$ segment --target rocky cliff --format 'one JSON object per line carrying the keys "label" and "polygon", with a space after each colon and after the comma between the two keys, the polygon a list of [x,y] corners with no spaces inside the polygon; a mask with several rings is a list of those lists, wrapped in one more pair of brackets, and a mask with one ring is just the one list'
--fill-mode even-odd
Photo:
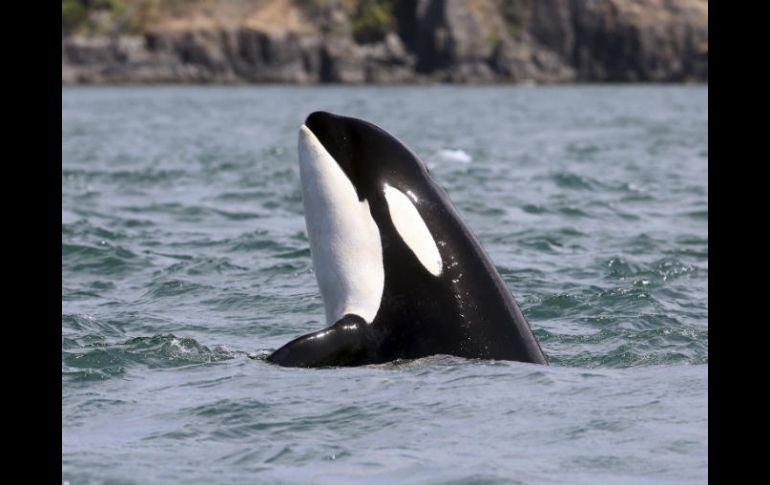
{"label": "rocky cliff", "polygon": [[67,31],[62,37],[62,83],[130,83],[189,82],[212,83],[265,82],[313,83],[512,82],[648,81],[652,82],[708,81],[708,3],[704,0],[235,0],[223,1],[162,2],[154,1],[155,15],[131,31],[114,22],[100,32]]}

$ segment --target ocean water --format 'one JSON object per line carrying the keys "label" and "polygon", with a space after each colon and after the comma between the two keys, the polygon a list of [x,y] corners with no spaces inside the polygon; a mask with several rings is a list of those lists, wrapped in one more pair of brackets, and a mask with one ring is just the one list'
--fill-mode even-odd
{"label": "ocean water", "polygon": [[[62,87],[62,477],[70,483],[705,483],[708,472],[708,88],[704,86],[382,87]],[[291,339],[326,326],[305,233],[296,149],[298,127],[310,112],[321,109],[368,119],[400,138],[426,162],[488,252],[533,327],[551,366],[441,356],[360,368],[292,369],[270,365],[261,358]]]}

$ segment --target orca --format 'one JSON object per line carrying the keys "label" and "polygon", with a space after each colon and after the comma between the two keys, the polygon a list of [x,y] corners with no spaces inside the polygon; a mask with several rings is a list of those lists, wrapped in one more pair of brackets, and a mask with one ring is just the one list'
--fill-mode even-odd
{"label": "orca", "polygon": [[309,115],[299,130],[299,163],[306,223],[314,269],[325,308],[327,328],[296,338],[268,356],[267,361],[288,367],[326,367],[366,365],[444,354],[474,359],[509,360],[548,365],[545,356],[526,319],[482,246],[464,223],[443,188],[434,182],[425,164],[401,142],[377,126],[364,120],[318,111]]}

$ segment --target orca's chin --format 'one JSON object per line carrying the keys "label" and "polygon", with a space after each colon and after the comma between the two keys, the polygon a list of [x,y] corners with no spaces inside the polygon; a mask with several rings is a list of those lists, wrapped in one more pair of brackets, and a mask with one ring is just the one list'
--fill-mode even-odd
{"label": "orca's chin", "polygon": [[305,218],[314,269],[324,303],[327,323],[334,323],[347,314],[356,314],[369,323],[373,320],[379,308],[384,285],[384,273],[380,235],[379,230],[370,213],[368,200],[360,201],[355,188],[338,163],[307,125],[301,125],[299,132],[299,156]]}

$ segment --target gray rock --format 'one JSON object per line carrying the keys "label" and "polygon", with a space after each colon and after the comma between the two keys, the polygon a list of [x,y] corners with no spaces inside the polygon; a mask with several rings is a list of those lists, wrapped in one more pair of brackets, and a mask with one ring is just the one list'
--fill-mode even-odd
{"label": "gray rock", "polygon": [[689,79],[707,80],[708,34],[706,11],[698,4],[704,3],[691,0],[637,0],[630,2],[619,0],[541,0],[533,4],[532,21],[528,30],[536,41],[559,55],[576,70],[578,79],[588,81],[677,81]]}
{"label": "gray rock", "polygon": [[320,78],[322,82],[360,84],[366,81],[366,75],[364,62],[365,56],[363,51],[353,41],[350,37],[328,36],[324,40],[321,50]]}
{"label": "gray rock", "polygon": [[700,0],[394,0],[395,27],[380,40],[358,45],[353,38],[350,20],[342,2],[316,3],[318,32],[314,33],[272,33],[245,27],[234,27],[146,32],[143,36],[62,37],[62,83],[145,82],[276,82],[299,83],[334,82],[346,83],[473,82],[668,81],[708,81],[708,4]]}

